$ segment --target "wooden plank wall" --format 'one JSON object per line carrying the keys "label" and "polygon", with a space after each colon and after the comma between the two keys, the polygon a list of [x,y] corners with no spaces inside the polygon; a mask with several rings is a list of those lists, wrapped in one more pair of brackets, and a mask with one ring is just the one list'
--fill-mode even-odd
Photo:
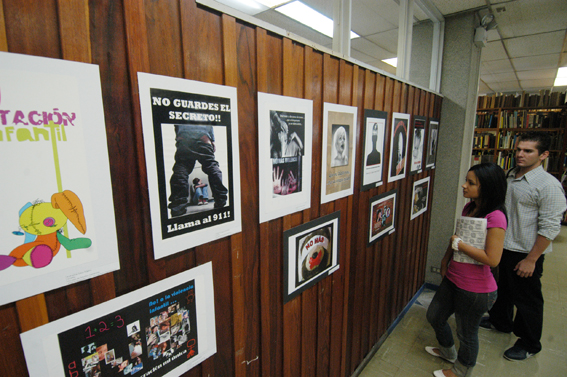
{"label": "wooden plank wall", "polygon": [[[121,267],[119,271],[0,307],[0,376],[27,376],[27,371],[19,337],[19,333],[129,292],[209,261],[213,263],[218,353],[184,375],[189,376],[350,376],[424,282],[430,211],[409,222],[412,182],[430,175],[434,184],[434,169],[360,193],[361,152],[356,159],[354,196],[320,205],[323,102],[357,106],[361,128],[364,109],[382,110],[390,113],[401,112],[439,118],[442,99],[436,95],[376,73],[196,4],[193,0],[126,1],[106,0],[0,0],[0,50],[32,55],[94,63],[100,67]],[[243,232],[157,261],[153,257],[145,166],[136,73],[140,71],[237,87],[242,193]],[[258,225],[258,145],[257,91],[311,99],[314,106],[312,201],[310,209]],[[283,231],[340,209],[340,270],[284,306],[282,300]],[[399,202],[396,232],[368,248],[366,240],[370,197],[397,188]],[[362,151],[362,132],[359,128],[357,150]],[[386,164],[389,151],[389,134],[384,155]]]}

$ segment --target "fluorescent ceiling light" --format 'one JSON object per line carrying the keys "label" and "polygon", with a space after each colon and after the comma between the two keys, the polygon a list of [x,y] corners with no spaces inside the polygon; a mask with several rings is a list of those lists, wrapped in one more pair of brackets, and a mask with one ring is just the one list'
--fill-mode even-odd
{"label": "fluorescent ceiling light", "polygon": [[386,59],[381,60],[385,63],[390,65],[394,67],[397,67],[397,57],[394,58]]}
{"label": "fluorescent ceiling light", "polygon": [[[257,2],[270,8],[272,8],[281,4],[285,2],[287,0],[254,0]],[[239,0],[242,1],[251,1],[249,0]]]}
{"label": "fluorescent ceiling light", "polygon": [[[294,1],[274,9],[277,11],[311,28],[333,39],[333,20],[316,11],[299,1]],[[351,31],[351,39],[359,37],[360,36]]]}
{"label": "fluorescent ceiling light", "polygon": [[567,86],[567,67],[561,67],[560,69],[559,67],[557,74],[554,84],[554,86]]}

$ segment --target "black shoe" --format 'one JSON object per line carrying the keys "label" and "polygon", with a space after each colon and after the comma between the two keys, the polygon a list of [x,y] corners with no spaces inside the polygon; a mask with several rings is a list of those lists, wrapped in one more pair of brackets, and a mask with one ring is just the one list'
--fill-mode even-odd
{"label": "black shoe", "polygon": [[495,329],[495,328],[490,321],[489,317],[485,317],[483,318],[482,318],[479,326],[482,328],[487,329]]}
{"label": "black shoe", "polygon": [[532,353],[531,353],[521,347],[522,346],[515,345],[514,346],[505,351],[503,356],[508,360],[513,361],[519,361],[524,360],[531,357],[532,356],[536,354]]}
{"label": "black shoe", "polygon": [[187,214],[186,213],[187,209],[188,208],[184,207],[180,209],[170,209],[171,217],[176,217]]}
{"label": "black shoe", "polygon": [[479,325],[482,328],[490,330],[493,330],[504,333],[510,333],[513,331],[503,331],[494,326],[491,322],[489,317],[483,317]]}

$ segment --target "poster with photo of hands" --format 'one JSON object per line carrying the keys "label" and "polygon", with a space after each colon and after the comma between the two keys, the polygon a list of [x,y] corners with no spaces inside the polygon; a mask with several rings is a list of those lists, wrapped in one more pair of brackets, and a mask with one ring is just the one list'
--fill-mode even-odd
{"label": "poster with photo of hands", "polygon": [[309,208],[311,200],[312,133],[313,102],[309,100],[264,93],[258,92],[259,152],[259,186],[260,208],[260,223],[268,221]]}

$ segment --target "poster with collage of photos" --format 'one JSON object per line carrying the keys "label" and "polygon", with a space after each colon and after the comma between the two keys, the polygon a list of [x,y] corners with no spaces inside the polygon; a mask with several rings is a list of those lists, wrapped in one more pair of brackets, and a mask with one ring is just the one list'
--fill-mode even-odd
{"label": "poster with collage of photos", "polygon": [[212,265],[211,262],[91,308],[29,331],[21,335],[31,377],[61,376],[84,377],[121,376],[177,376],[188,370],[216,352],[213,293],[212,288]]}

